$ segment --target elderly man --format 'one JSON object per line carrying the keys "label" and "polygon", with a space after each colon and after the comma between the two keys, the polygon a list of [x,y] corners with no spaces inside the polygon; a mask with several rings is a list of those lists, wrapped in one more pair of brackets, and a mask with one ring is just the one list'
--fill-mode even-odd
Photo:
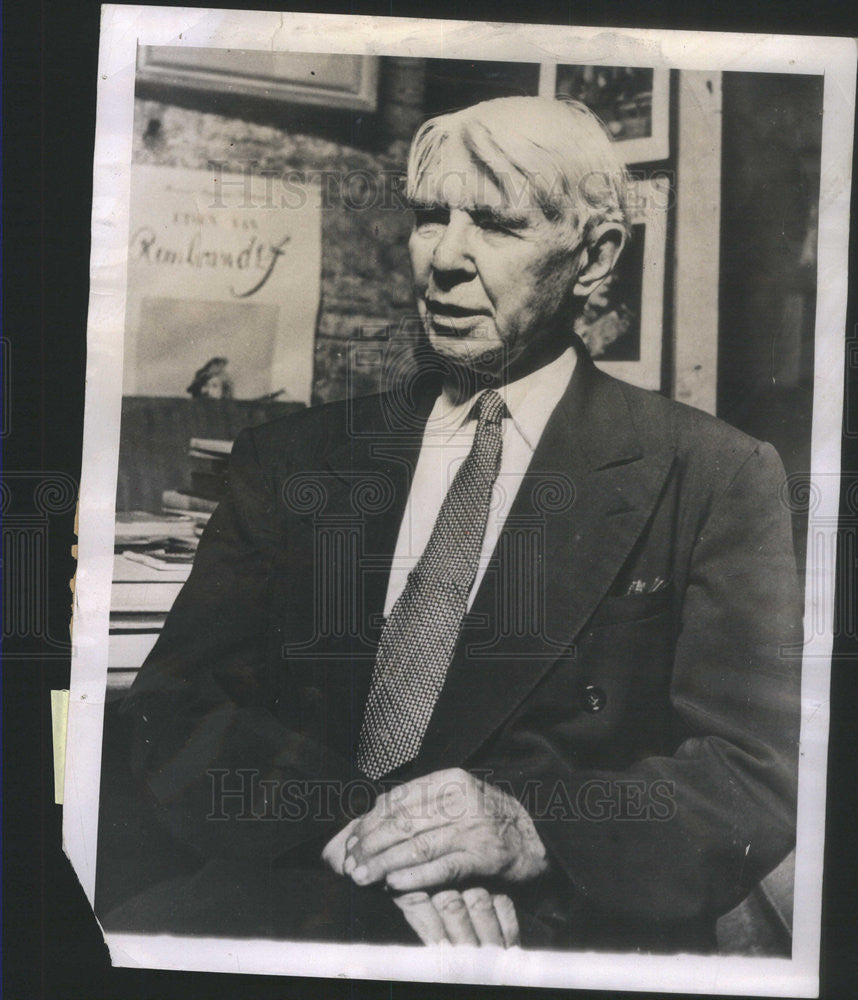
{"label": "elderly man", "polygon": [[407,176],[415,220],[409,246],[426,344],[420,373],[390,394],[323,406],[241,434],[232,453],[229,495],[212,517],[190,578],[122,710],[134,730],[134,769],[157,813],[176,839],[193,848],[196,869],[137,897],[105,920],[110,927],[207,933],[249,933],[324,940],[413,941],[578,948],[711,951],[715,922],[788,852],[793,841],[799,686],[792,650],[800,643],[800,613],[787,512],[778,501],[783,471],[772,448],[696,411],[598,373],[572,328],[587,298],[612,271],[627,239],[623,170],[599,121],[579,104],[532,98],[494,100],[427,122],[415,136]]}

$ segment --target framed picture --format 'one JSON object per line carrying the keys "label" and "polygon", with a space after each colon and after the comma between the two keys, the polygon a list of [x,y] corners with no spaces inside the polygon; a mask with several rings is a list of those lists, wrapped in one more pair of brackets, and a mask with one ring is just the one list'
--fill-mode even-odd
{"label": "framed picture", "polygon": [[540,92],[581,101],[598,114],[620,146],[627,163],[638,163],[666,159],[669,154],[669,70],[649,67],[622,67],[614,66],[559,64],[543,68]]}
{"label": "framed picture", "polygon": [[280,100],[295,103],[370,112],[375,111],[377,100],[378,59],[370,56],[245,50],[237,49],[224,53],[215,49],[172,46],[141,46],[138,51],[137,84],[159,84],[186,90],[216,92]]}
{"label": "framed picture", "polygon": [[610,374],[643,388],[658,390],[662,388],[661,381],[667,215],[670,197],[669,181],[665,176],[631,183],[629,194],[629,204],[632,226],[631,237],[617,268],[591,295],[575,325],[575,330],[587,345],[597,365]]}

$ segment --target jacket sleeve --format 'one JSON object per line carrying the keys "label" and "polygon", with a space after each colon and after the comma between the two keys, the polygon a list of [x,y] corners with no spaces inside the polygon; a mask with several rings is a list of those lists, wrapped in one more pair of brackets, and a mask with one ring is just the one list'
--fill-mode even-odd
{"label": "jacket sleeve", "polygon": [[[737,904],[790,850],[794,837],[800,702],[801,616],[789,517],[778,495],[784,472],[774,449],[761,444],[748,456],[720,496],[715,496],[693,549],[678,627],[669,697],[677,736],[673,755],[645,757],[624,770],[578,769],[571,760],[534,761],[535,769],[516,776],[513,787],[526,778],[537,793],[526,802],[553,861],[586,899],[601,911],[636,920],[675,922],[721,914]],[[623,816],[612,812],[619,788],[635,786],[647,807]],[[558,779],[565,789],[564,801],[590,803],[590,816],[558,817],[556,793]]]}
{"label": "jacket sleeve", "polygon": [[283,685],[282,666],[270,629],[268,587],[278,535],[275,489],[258,461],[252,432],[244,432],[236,441],[230,461],[227,495],[213,514],[202,537],[191,574],[168,617],[163,632],[122,704],[121,716],[132,729],[132,770],[161,820],[177,838],[204,856],[245,855],[271,859],[311,839],[331,835],[344,818],[329,817],[301,792],[306,780],[343,778],[347,765],[326,749],[291,732],[278,715],[279,700],[290,697]]}

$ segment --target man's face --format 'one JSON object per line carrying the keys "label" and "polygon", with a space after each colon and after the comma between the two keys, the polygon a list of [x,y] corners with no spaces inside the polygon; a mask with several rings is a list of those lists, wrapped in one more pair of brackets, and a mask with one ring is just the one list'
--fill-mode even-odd
{"label": "man's face", "polygon": [[529,196],[517,199],[520,204],[508,204],[503,193],[460,143],[450,138],[420,186],[427,202],[416,209],[414,226],[409,243],[418,307],[429,341],[436,352],[460,365],[497,374],[510,368],[522,375],[549,343],[561,338],[567,343],[572,324],[571,302],[579,255],[564,243],[561,228],[548,220]]}

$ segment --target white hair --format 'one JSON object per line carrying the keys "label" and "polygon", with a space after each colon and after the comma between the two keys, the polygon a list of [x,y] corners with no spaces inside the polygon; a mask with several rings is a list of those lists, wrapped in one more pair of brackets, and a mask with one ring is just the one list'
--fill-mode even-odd
{"label": "white hair", "polygon": [[584,105],[577,101],[536,97],[511,97],[490,100],[430,119],[419,128],[412,141],[407,172],[407,196],[412,203],[433,202],[432,187],[439,181],[429,173],[439,160],[445,143],[451,138],[459,140],[476,163],[500,190],[509,204],[520,206],[522,195],[535,202],[548,220],[567,227],[570,239],[583,240],[594,227],[609,221],[630,232],[626,204],[627,172],[608,131],[599,118]]}

